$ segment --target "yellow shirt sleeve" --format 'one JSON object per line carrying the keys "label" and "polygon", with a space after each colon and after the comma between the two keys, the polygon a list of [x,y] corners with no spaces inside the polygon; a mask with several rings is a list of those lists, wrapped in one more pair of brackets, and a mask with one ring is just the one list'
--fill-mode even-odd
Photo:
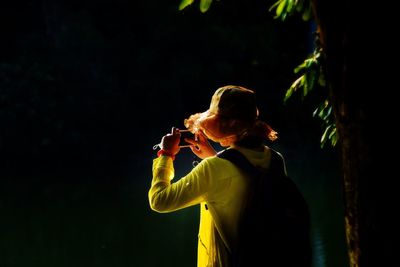
{"label": "yellow shirt sleeve", "polygon": [[199,164],[188,174],[174,183],[170,183],[174,177],[174,170],[172,158],[167,156],[162,156],[153,160],[153,176],[150,190],[149,190],[148,194],[150,206],[152,210],[163,213],[170,212],[190,206],[198,204],[206,200],[210,185],[210,172],[207,167],[206,160],[204,160]]}

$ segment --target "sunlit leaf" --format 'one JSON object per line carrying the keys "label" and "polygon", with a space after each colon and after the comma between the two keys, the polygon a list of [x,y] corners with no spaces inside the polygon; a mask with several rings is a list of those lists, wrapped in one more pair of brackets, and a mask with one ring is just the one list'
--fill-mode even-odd
{"label": "sunlit leaf", "polygon": [[321,144],[323,147],[323,143],[324,145],[327,140],[328,140],[327,137],[329,134],[329,132],[333,125],[328,125],[325,130],[321,138]]}
{"label": "sunlit leaf", "polygon": [[303,63],[298,66],[294,69],[294,73],[297,73],[306,67],[306,61],[303,62]]}
{"label": "sunlit leaf", "polygon": [[329,139],[333,139],[332,138],[336,133],[336,127],[334,127],[329,135]]}
{"label": "sunlit leaf", "polygon": [[321,146],[320,144],[321,148],[323,148],[328,140],[329,139],[323,139],[322,141],[322,138],[320,142]]}
{"label": "sunlit leaf", "polygon": [[310,68],[314,62],[314,59],[312,58],[310,58],[306,60],[305,62],[306,64],[305,63],[306,68]]}
{"label": "sunlit leaf", "polygon": [[283,1],[285,0],[280,0],[276,2],[269,8],[270,13],[272,10],[272,9],[279,5],[282,1]]}
{"label": "sunlit leaf", "polygon": [[325,118],[326,106],[324,103],[323,106],[320,110],[318,114],[318,117],[322,119],[324,116]]}
{"label": "sunlit leaf", "polygon": [[293,9],[294,4],[294,0],[287,0],[287,5],[286,12],[291,13]]}
{"label": "sunlit leaf", "polygon": [[303,75],[297,79],[296,79],[295,83],[294,81],[288,90],[287,90],[284,98],[284,102],[286,102],[298,88],[303,83],[304,79],[304,75]]}
{"label": "sunlit leaf", "polygon": [[291,88],[293,88],[295,90],[300,86],[303,84],[305,77],[303,74],[302,76],[301,76],[297,79],[295,81],[291,86]]}
{"label": "sunlit leaf", "polygon": [[321,104],[314,110],[313,114],[313,118],[314,117],[320,112],[321,108],[324,108],[320,106],[322,106],[322,104]]}
{"label": "sunlit leaf", "polygon": [[332,106],[329,106],[329,108],[327,108],[325,114],[322,118],[322,120],[326,121],[326,119],[327,121],[329,117],[332,113]]}
{"label": "sunlit leaf", "polygon": [[195,1],[193,0],[182,0],[179,6],[179,10],[182,10],[193,3]]}
{"label": "sunlit leaf", "polygon": [[321,118],[324,116],[325,108],[323,108],[321,109],[320,110],[318,114],[318,117]]}
{"label": "sunlit leaf", "polygon": [[292,95],[294,91],[293,88],[289,88],[286,92],[284,99],[284,102],[286,102]]}
{"label": "sunlit leaf", "polygon": [[286,12],[282,12],[281,16],[280,17],[283,22],[286,18],[288,13]]}
{"label": "sunlit leaf", "polygon": [[286,0],[282,0],[278,6],[276,10],[276,18],[281,16],[282,13],[286,5]]}
{"label": "sunlit leaf", "polygon": [[331,145],[334,147],[336,145],[339,138],[338,134],[337,133],[336,129],[335,127],[335,131],[331,138]]}
{"label": "sunlit leaf", "polygon": [[210,6],[212,2],[212,0],[201,0],[200,3],[200,11],[203,13],[207,12],[210,7]]}
{"label": "sunlit leaf", "polygon": [[300,76],[302,77],[302,78],[299,85],[296,89],[299,87],[303,87],[305,83],[306,80],[305,75]]}

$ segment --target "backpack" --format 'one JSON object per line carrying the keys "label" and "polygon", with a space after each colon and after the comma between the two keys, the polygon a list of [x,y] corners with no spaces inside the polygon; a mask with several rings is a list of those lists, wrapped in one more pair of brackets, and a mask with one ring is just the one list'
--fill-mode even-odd
{"label": "backpack", "polygon": [[311,267],[310,216],[307,202],[296,185],[286,174],[283,159],[277,152],[271,149],[271,160],[269,169],[265,171],[257,168],[251,164],[243,154],[234,149],[228,149],[219,153],[218,157],[229,160],[247,174],[247,178],[251,179],[249,194],[242,219],[239,224],[239,245],[237,251],[230,251],[230,266],[239,267],[255,266],[290,267]]}

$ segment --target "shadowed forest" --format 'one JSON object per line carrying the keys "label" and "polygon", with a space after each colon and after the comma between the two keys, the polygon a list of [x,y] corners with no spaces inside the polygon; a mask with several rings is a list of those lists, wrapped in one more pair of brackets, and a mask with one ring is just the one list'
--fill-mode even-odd
{"label": "shadowed forest", "polygon": [[[209,11],[203,15],[196,5],[179,12],[179,1],[84,0],[80,1],[17,0],[7,2],[0,10],[0,267],[61,267],[72,266],[121,267],[196,266],[198,206],[168,214],[158,214],[150,210],[146,194],[150,186],[152,161],[156,154],[153,147],[172,126],[183,127],[183,119],[194,113],[207,110],[212,93],[219,87],[228,84],[241,85],[256,90],[261,117],[279,132],[279,140],[269,145],[284,154],[289,174],[299,186],[311,206],[313,230],[314,267],[347,267],[342,202],[342,186],[336,148],[320,148],[321,129],[319,120],[312,117],[314,100],[320,97],[316,92],[303,100],[294,97],[284,106],[283,101],[285,91],[296,77],[292,70],[312,51],[314,25],[294,16],[283,22],[275,20],[268,10],[273,1],[214,1]],[[189,150],[182,150],[176,159],[176,180],[189,171],[195,158]]]}

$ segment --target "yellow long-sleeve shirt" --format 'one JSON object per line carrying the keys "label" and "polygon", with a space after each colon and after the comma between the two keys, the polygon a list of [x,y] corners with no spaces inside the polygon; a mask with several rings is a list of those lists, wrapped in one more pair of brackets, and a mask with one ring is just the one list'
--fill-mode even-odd
{"label": "yellow long-sleeve shirt", "polygon": [[[229,161],[218,157],[212,157],[202,160],[191,172],[174,183],[170,183],[174,177],[174,170],[172,158],[163,155],[153,161],[153,177],[148,196],[151,208],[158,212],[170,212],[201,203],[201,208],[198,247],[198,267],[228,267],[228,256],[226,248],[231,251],[235,249],[237,241],[237,230],[240,213],[244,207],[244,198],[247,188],[246,179],[242,171]],[[252,164],[264,168],[268,168],[271,156],[271,150],[267,147],[262,151],[256,151],[237,147],[233,147],[245,155]]]}

